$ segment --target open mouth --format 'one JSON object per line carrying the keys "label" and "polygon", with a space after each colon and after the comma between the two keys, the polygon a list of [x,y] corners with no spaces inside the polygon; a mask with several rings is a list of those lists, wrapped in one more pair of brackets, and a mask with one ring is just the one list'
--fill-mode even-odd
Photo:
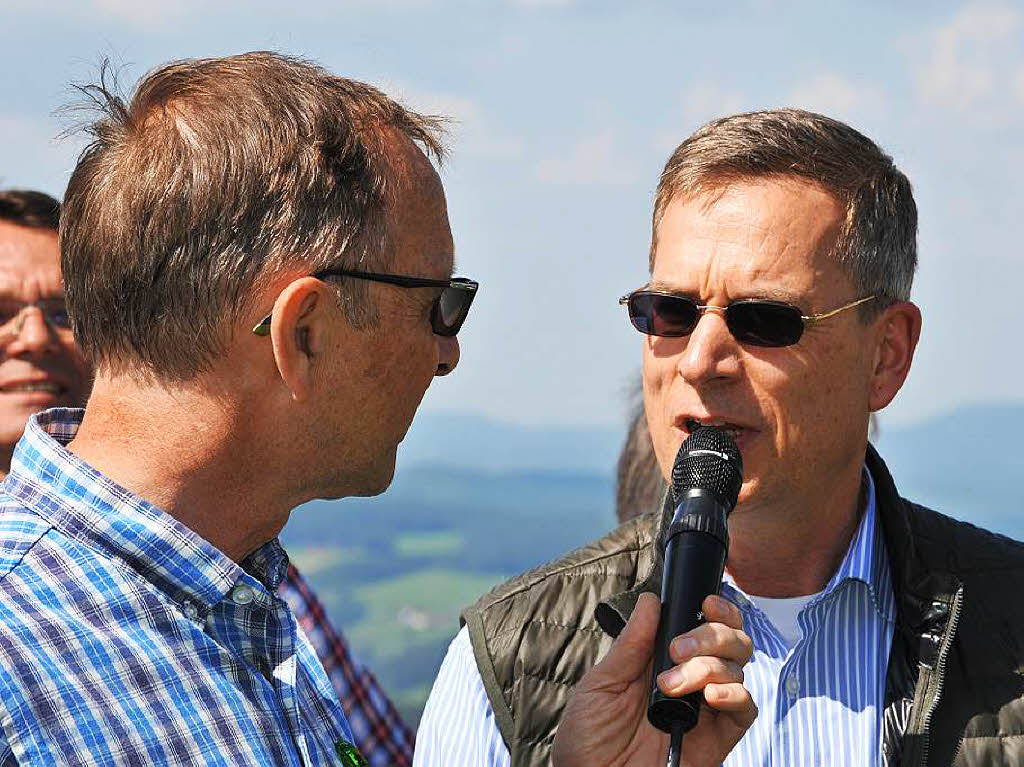
{"label": "open mouth", "polygon": [[693,433],[696,429],[702,426],[711,426],[716,427],[729,434],[734,441],[739,440],[745,431],[744,428],[723,419],[712,419],[700,420],[693,418],[686,418],[684,422],[684,428],[688,435]]}

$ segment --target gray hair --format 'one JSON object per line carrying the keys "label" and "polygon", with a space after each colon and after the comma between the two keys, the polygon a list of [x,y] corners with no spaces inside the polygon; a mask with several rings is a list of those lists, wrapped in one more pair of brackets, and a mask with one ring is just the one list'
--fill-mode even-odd
{"label": "gray hair", "polygon": [[[236,56],[175,61],[145,75],[128,101],[121,98],[105,64],[98,84],[79,87],[100,117],[85,127],[93,140],[82,153],[68,185],[61,225],[62,264],[71,321],[77,340],[90,361],[182,380],[210,367],[227,343],[229,325],[251,311],[256,282],[296,266],[313,271],[333,266],[383,271],[387,266],[388,190],[394,170],[388,158],[390,132],[402,133],[439,161],[442,155],[439,120],[408,111],[371,86],[330,74],[312,62],[271,52],[254,52]],[[377,320],[361,280],[344,280],[340,297],[348,319],[359,328]]]}
{"label": "gray hair", "polygon": [[909,300],[917,258],[917,210],[909,180],[874,142],[849,126],[828,117],[796,109],[778,109],[728,116],[705,125],[683,142],[670,157],[660,178],[654,209],[650,266],[653,270],[658,227],[670,202],[678,196],[687,197],[719,189],[727,184],[752,177],[795,176],[818,183],[845,207],[845,220],[832,253],[862,295],[880,296],[861,307],[861,317],[867,319],[894,301]]}

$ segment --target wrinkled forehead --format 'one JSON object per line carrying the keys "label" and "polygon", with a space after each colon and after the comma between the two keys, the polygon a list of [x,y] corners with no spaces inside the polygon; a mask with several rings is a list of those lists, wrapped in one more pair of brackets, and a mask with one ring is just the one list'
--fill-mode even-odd
{"label": "wrinkled forehead", "polygon": [[651,274],[654,281],[670,281],[675,278],[702,276],[703,280],[729,276],[734,281],[755,283],[780,279],[812,283],[835,268],[833,252],[844,218],[843,208],[834,197],[817,184],[789,178],[739,181],[692,197],[677,197],[668,204],[658,226]]}
{"label": "wrinkled forehead", "polygon": [[0,297],[30,301],[63,293],[60,266],[57,233],[50,230],[31,228],[0,221]]}

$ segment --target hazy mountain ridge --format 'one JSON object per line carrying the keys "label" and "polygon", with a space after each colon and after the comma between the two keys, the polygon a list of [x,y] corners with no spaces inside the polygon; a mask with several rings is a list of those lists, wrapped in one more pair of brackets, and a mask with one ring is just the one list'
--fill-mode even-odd
{"label": "hazy mountain ridge", "polygon": [[1024,426],[1024,404],[971,405],[911,427],[889,429],[883,424],[877,445],[904,496],[949,515],[1024,541],[1024,486],[1020,483],[1024,469],[1024,453],[1018,445]]}

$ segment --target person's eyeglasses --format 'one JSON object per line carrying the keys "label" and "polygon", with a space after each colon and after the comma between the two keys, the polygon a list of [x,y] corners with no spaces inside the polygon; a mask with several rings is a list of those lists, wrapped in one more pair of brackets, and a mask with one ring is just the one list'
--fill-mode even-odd
{"label": "person's eyeglasses", "polygon": [[[327,269],[315,273],[311,276],[320,279],[335,276],[350,277],[389,284],[407,288],[443,288],[433,303],[430,318],[433,332],[438,335],[448,337],[455,336],[463,325],[478,288],[476,281],[458,277],[442,280],[377,273],[345,269]],[[268,315],[253,328],[253,333],[260,336],[269,335],[272,315]]]}
{"label": "person's eyeglasses", "polygon": [[735,301],[726,306],[701,305],[690,298],[666,292],[640,289],[620,298],[619,303],[627,306],[630,321],[637,330],[648,335],[666,337],[683,337],[692,333],[703,313],[710,310],[723,312],[728,330],[740,343],[765,347],[785,347],[798,342],[807,326],[875,299],[874,295],[863,297],[832,310],[812,315],[804,315],[798,307],[782,302],[764,299],[746,299]]}
{"label": "person's eyeglasses", "polygon": [[0,299],[0,342],[5,342],[20,336],[26,319],[26,312],[31,306],[39,309],[46,323],[52,330],[59,331],[70,330],[70,320],[64,298],[45,298],[37,301],[28,303],[10,299]]}

